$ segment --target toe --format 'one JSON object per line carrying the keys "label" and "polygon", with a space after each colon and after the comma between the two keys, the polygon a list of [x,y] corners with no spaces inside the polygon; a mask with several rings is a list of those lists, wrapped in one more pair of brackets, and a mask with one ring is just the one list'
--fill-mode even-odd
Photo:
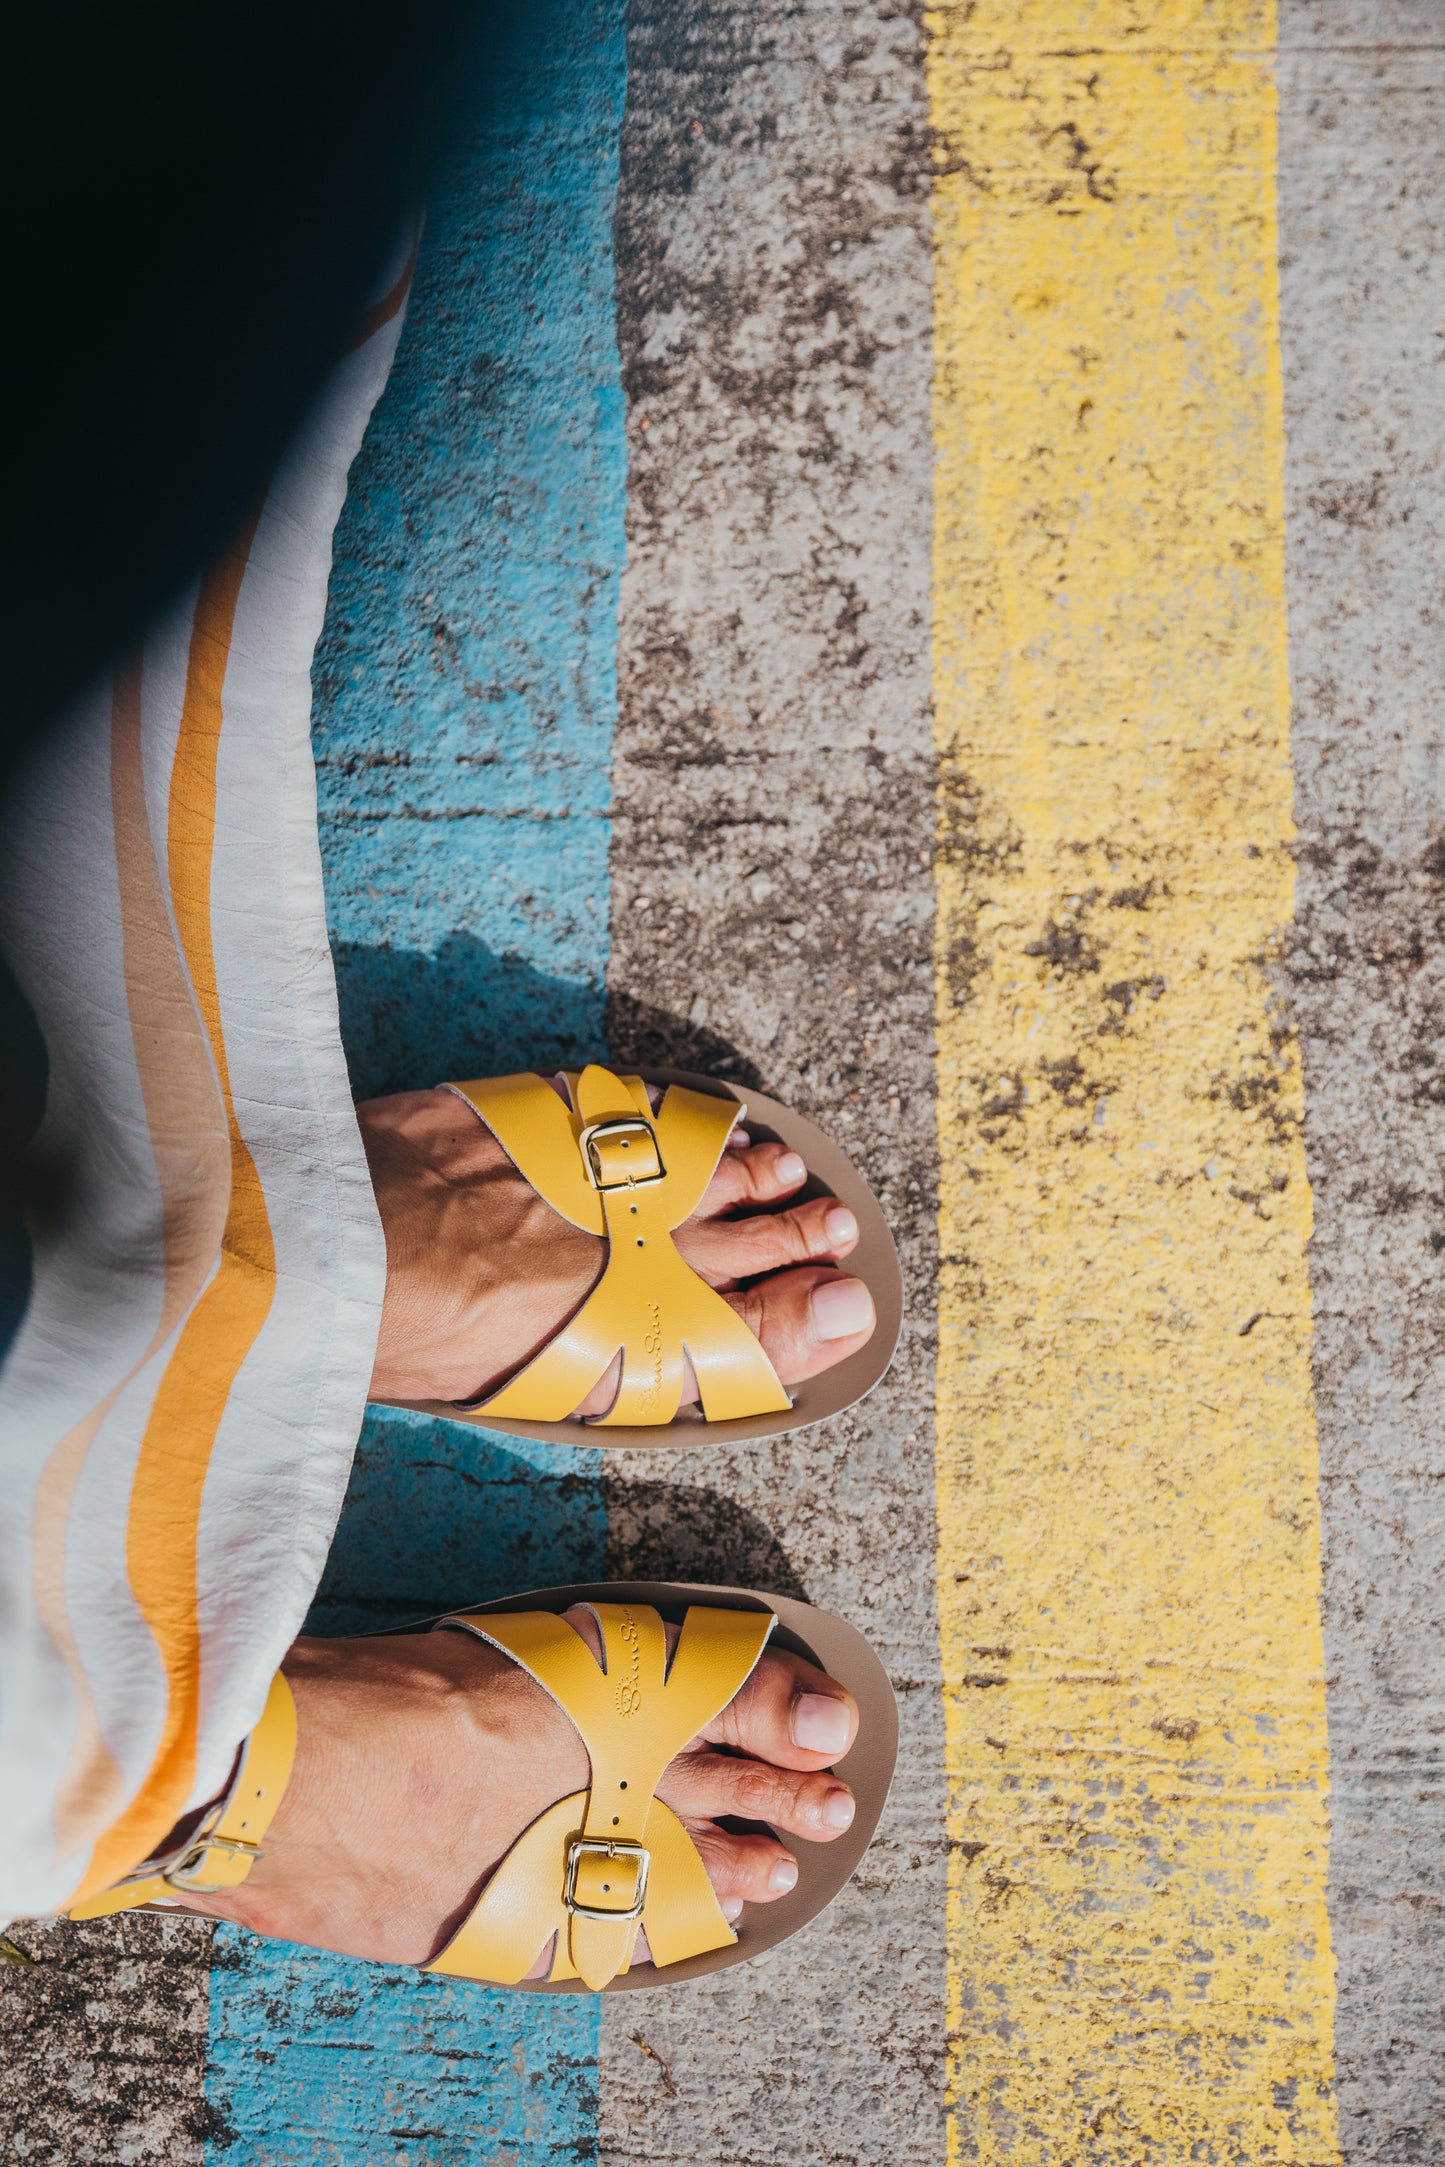
{"label": "toe", "polygon": [[[831,1766],[847,1753],[858,1731],[858,1706],[847,1689],[801,1657],[781,1651],[765,1654],[741,1690],[692,1747],[672,1760],[657,1794],[690,1823],[727,1817],[766,1824],[785,1833],[819,1843],[833,1840],[852,1824],[854,1796]],[[729,1755],[710,1750],[718,1745],[733,1749]]]}
{"label": "toe", "polygon": [[778,1143],[766,1143],[730,1148],[723,1154],[696,1216],[700,1219],[714,1218],[720,1214],[750,1204],[772,1204],[797,1191],[807,1179],[807,1167],[799,1154]]}
{"label": "toe", "polygon": [[[877,1315],[866,1283],[821,1263],[778,1271],[744,1289],[725,1292],[725,1298],[759,1339],[784,1385],[793,1385],[821,1373],[866,1345],[874,1329]],[[621,1375],[620,1356],[573,1412],[577,1419],[604,1414],[613,1404]],[[684,1395],[689,1404],[699,1396],[691,1360],[686,1363]],[[687,1260],[696,1266],[699,1258],[690,1253]]]}
{"label": "toe", "polygon": [[830,1772],[805,1773],[763,1761],[726,1756],[704,1749],[679,1756],[670,1766],[658,1791],[666,1804],[689,1822],[726,1818],[767,1824],[773,1829],[814,1842],[832,1841],[852,1825],[856,1805],[849,1787]]}
{"label": "toe", "polygon": [[874,1331],[876,1316],[871,1294],[863,1281],[819,1264],[782,1271],[726,1296],[762,1344],[784,1384],[798,1383],[821,1373],[864,1346]]}
{"label": "toe", "polygon": [[791,1265],[825,1259],[838,1262],[852,1252],[858,1241],[858,1224],[851,1209],[834,1198],[819,1197],[786,1210],[756,1216],[694,1221],[678,1231],[678,1247],[688,1263],[714,1285],[724,1286]]}
{"label": "toe", "polygon": [[694,1827],[690,1832],[726,1915],[736,1916],[734,1908],[742,1903],[768,1903],[789,1892],[798,1882],[798,1864],[783,1845],[767,1835],[738,1835],[708,1827]]}
{"label": "toe", "polygon": [[786,1771],[815,1772],[827,1768],[847,1754],[858,1731],[858,1706],[846,1688],[812,1663],[786,1650],[767,1651],[739,1692],[702,1735],[708,1743],[725,1746]]}

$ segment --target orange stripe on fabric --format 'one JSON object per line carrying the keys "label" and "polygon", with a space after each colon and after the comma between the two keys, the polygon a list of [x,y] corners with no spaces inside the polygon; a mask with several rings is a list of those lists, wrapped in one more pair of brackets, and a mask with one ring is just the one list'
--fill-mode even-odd
{"label": "orange stripe on fabric", "polygon": [[55,1807],[55,1848],[58,1859],[77,1849],[120,1805],[123,1778],[119,1767],[105,1742],[71,1619],[64,1580],[71,1510],[80,1476],[97,1431],[124,1386],[120,1385],[66,1433],[49,1455],[37,1486],[33,1518],[32,1592],[43,1629],[68,1672],[75,1700],[72,1735]]}
{"label": "orange stripe on fabric", "polygon": [[118,668],[113,682],[110,749],[111,803],[127,1010],[161,1199],[163,1284],[159,1314],[145,1350],[124,1376],[52,1451],[36,1492],[33,1584],[38,1614],[70,1674],[77,1699],[75,1732],[56,1802],[56,1843],[61,1857],[79,1849],[120,1803],[121,1773],[103,1738],[84,1664],[73,1634],[65,1590],[65,1562],[74,1496],[91,1444],[113,1405],[164,1343],[205,1282],[219,1250],[227,1206],[229,1171],[225,1124],[204,1036],[178,951],[151,834],[144,790],[141,660],[137,657]]}
{"label": "orange stripe on fabric", "polygon": [[386,295],[364,312],[359,322],[354,336],[346,349],[346,356],[361,350],[374,334],[398,314],[406,302],[417,262],[422,226],[418,218],[407,261],[396,282]]}
{"label": "orange stripe on fabric", "polygon": [[230,1196],[218,1270],[186,1319],[152,1407],[132,1488],[126,1556],[135,1601],[153,1634],[168,1677],[168,1706],[162,1736],[148,1777],[133,1803],[98,1846],[79,1896],[101,1890],[149,1854],[178,1818],[193,1785],[197,1750],[201,1651],[198,1613],[197,1542],[203,1491],[215,1439],[234,1381],[269,1314],[275,1291],[275,1249],[261,1181],[236,1119],[217,986],[211,914],[217,775],[224,689],[237,604],[256,524],[254,517],[244,536],[203,579],[194,617],[185,696],[169,794],[169,856],[172,906],[192,986],[211,1048],[225,1110],[231,1161]]}

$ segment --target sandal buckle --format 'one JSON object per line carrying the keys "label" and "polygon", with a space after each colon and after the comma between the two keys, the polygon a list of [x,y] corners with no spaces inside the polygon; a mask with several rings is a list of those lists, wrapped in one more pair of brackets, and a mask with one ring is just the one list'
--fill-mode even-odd
{"label": "sandal buckle", "polygon": [[[613,1118],[592,1124],[583,1130],[580,1140],[586,1174],[592,1187],[601,1192],[630,1187],[637,1188],[656,1184],[665,1178],[666,1171],[653,1125],[639,1116]],[[651,1163],[654,1171],[637,1173],[617,1164],[619,1153],[631,1150],[638,1142],[646,1145],[646,1152],[639,1152],[636,1164]],[[609,1143],[615,1144],[617,1151],[604,1154],[600,1147]]]}
{"label": "sandal buckle", "polygon": [[[640,1918],[644,1907],[651,1861],[649,1851],[639,1843],[616,1839],[592,1839],[575,1835],[568,1845],[563,1899],[564,1907],[570,1914],[606,1923],[622,1923]],[[629,1906],[605,1906],[584,1901],[576,1895],[579,1872],[585,1860],[630,1862],[634,1869],[634,1899]]]}
{"label": "sandal buckle", "polygon": [[218,1853],[231,1858],[247,1858],[252,1866],[263,1854],[261,1845],[240,1839],[210,1835],[196,1840],[181,1858],[160,1873],[159,1878],[177,1890],[195,1893],[208,1893],[219,1889],[223,1884],[210,1883],[197,1878],[207,1865],[210,1853]]}

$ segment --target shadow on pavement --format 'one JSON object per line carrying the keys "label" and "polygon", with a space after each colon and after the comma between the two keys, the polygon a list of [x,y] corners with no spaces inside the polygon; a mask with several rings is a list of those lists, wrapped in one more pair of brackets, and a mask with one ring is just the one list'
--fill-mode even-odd
{"label": "shadow on pavement", "polygon": [[556,978],[515,955],[496,952],[471,934],[452,933],[434,955],[381,945],[338,943],[334,950],[342,1033],[353,1092],[357,1098],[534,1067],[544,1071],[594,1057],[601,1046],[602,988],[589,982]]}
{"label": "shadow on pavement", "polygon": [[608,1525],[607,1570],[620,1579],[695,1581],[735,1586],[807,1600],[807,1592],[781,1542],[757,1516],[719,1491],[609,1478],[606,1487]]}

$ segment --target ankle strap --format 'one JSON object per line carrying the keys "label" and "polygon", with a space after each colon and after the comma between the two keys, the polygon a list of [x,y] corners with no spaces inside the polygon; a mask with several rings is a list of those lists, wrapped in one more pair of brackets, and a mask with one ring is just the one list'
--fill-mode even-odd
{"label": "ankle strap", "polygon": [[146,1861],[115,1888],[70,1907],[68,1916],[80,1921],[156,1902],[170,1902],[235,1886],[245,1879],[262,1853],[262,1844],[289,1781],[296,1749],[297,1723],[294,1699],[288,1682],[279,1672],[274,1678],[260,1720],[243,1745],[236,1771],[224,1794],[206,1812],[197,1830],[172,1852]]}

